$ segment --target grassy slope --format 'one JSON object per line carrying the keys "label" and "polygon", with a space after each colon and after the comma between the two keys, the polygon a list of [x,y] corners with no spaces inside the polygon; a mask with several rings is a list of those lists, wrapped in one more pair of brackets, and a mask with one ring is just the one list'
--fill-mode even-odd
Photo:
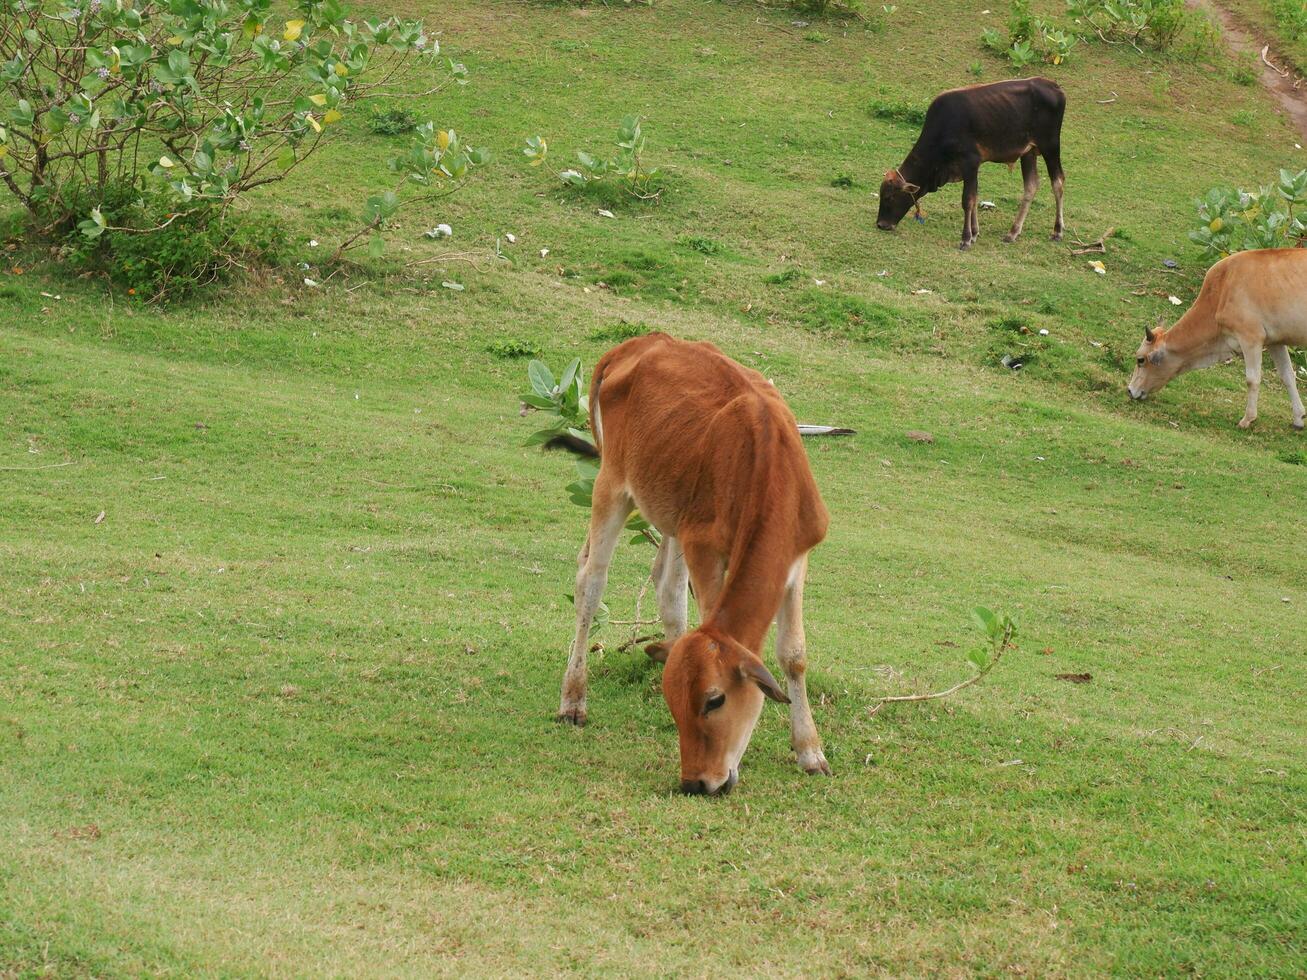
{"label": "grassy slope", "polygon": [[1235,13],[1261,37],[1272,41],[1282,56],[1290,59],[1300,70],[1307,65],[1307,34],[1295,37],[1290,24],[1278,16],[1276,5],[1269,0],[1225,0],[1224,5]]}
{"label": "grassy slope", "polygon": [[[1293,161],[1292,139],[1258,96],[1201,70],[1122,60],[1090,48],[1060,76],[1073,101],[1066,134],[1069,220],[1087,239],[1118,225],[1105,279],[1043,239],[1051,214],[1042,196],[1018,246],[997,245],[1019,184],[998,167],[985,171],[981,245],[958,257],[954,194],[937,196],[925,225],[874,233],[867,184],[905,152],[914,133],[864,112],[873,97],[918,100],[965,77],[979,29],[969,5],[903,4],[883,37],[823,25],[823,45],[750,7],[669,2],[636,12],[449,2],[438,11],[445,40],[474,68],[474,84],[439,103],[442,117],[499,150],[502,164],[440,212],[414,215],[395,237],[413,259],[440,253],[416,231],[450,219],[460,248],[485,252],[505,230],[523,237],[510,263],[428,265],[351,292],[274,285],[170,314],[110,306],[95,288],[31,272],[0,285],[9,323],[0,333],[0,768],[0,970],[77,972],[702,972],[726,964],[758,972],[1291,972],[1304,957],[1302,659],[1303,470],[1276,458],[1302,450],[1271,380],[1256,433],[1236,433],[1242,387],[1231,370],[1188,377],[1146,406],[1124,405],[1120,385],[1140,324],[1195,293],[1201,272],[1184,237],[1191,198],[1210,184]],[[674,796],[675,734],[643,655],[607,653],[593,667],[592,725],[579,733],[551,723],[570,619],[565,599],[584,517],[559,494],[569,465],[516,446],[527,428],[512,404],[524,365],[485,354],[491,339],[539,340],[555,363],[575,353],[592,363],[619,317],[714,341],[774,377],[803,418],[855,425],[856,439],[812,446],[813,466],[835,517],[809,586],[810,674],[835,779],[803,779],[791,762],[782,713],[768,709],[736,795],[713,804]],[[676,170],[666,202],[606,220],[510,159],[522,136],[542,131],[558,150],[598,145],[624,111],[648,112],[657,155]],[[1023,626],[1023,649],[986,684],[951,704],[865,714],[874,693],[946,683],[960,674],[966,608],[979,601],[1009,609]],[[321,239],[381,173],[341,152],[278,202]],[[611,580],[614,610],[627,613],[648,553],[624,548]],[[1017,377],[990,366],[1018,342],[1035,358]],[[710,258],[677,243],[691,233],[724,246]],[[810,278],[782,287],[762,277],[792,266]],[[1014,317],[1053,333],[1046,342],[1011,332]],[[1223,118],[1241,107],[1260,121],[1252,133]],[[1085,687],[1052,679],[1071,670],[1095,675]],[[931,429],[934,445],[908,443],[906,428]],[[852,193],[826,186],[840,172],[858,179]],[[592,286],[624,272],[618,294]]]}

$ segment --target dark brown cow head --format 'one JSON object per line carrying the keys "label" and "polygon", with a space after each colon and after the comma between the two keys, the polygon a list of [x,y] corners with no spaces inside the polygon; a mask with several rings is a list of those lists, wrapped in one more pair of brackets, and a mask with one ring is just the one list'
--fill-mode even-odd
{"label": "dark brown cow head", "polygon": [[906,181],[897,170],[893,169],[886,172],[880,190],[880,201],[877,222],[877,227],[883,230],[893,230],[915,203],[922,190],[919,186]]}

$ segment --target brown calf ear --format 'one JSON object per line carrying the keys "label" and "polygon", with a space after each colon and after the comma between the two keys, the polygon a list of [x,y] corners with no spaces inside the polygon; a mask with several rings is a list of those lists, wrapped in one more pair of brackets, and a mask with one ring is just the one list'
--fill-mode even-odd
{"label": "brown calf ear", "polygon": [[920,192],[921,186],[905,182],[901,184],[902,190],[909,194],[914,195]]}
{"label": "brown calf ear", "polygon": [[1145,327],[1145,337],[1147,343],[1154,343],[1156,339],[1156,335],[1151,328]]}
{"label": "brown calf ear", "polygon": [[758,658],[751,656],[742,660],[740,670],[745,679],[750,680],[757,684],[766,697],[778,702],[786,704],[790,704],[790,697],[781,689],[773,676]]}

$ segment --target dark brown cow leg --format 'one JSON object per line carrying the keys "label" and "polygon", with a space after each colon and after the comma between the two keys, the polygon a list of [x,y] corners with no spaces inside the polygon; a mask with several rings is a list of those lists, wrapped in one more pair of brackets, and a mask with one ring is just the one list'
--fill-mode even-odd
{"label": "dark brown cow leg", "polygon": [[962,206],[964,214],[964,222],[959,250],[966,250],[970,248],[978,235],[978,222],[976,216],[976,212],[978,208],[978,168],[972,166],[963,180]]}
{"label": "dark brown cow leg", "polygon": [[1056,214],[1054,227],[1051,239],[1059,242],[1063,236],[1064,227],[1063,194],[1065,178],[1060,161],[1060,145],[1055,143],[1048,147],[1041,148],[1052,186],[1056,207]]}
{"label": "dark brown cow leg", "polygon": [[1039,183],[1036,155],[1034,151],[1024,155],[1020,158],[1022,169],[1024,192],[1018,211],[1011,229],[1003,240],[1008,243],[1016,242],[1021,233],[1031,205],[1038,191]]}

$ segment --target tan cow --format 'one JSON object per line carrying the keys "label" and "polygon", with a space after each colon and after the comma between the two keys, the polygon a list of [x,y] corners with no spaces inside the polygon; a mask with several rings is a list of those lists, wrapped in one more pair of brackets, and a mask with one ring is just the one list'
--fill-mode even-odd
{"label": "tan cow", "polygon": [[1209,270],[1194,305],[1169,329],[1145,330],[1145,340],[1137,352],[1136,368],[1127,388],[1131,398],[1139,400],[1160,389],[1179,373],[1228,361],[1238,354],[1243,355],[1247,388],[1247,408],[1238,426],[1247,429],[1256,419],[1264,349],[1269,349],[1278,374],[1289,390],[1294,429],[1304,428],[1304,407],[1298,391],[1288,346],[1307,345],[1307,249],[1271,249],[1239,252],[1218,262]]}
{"label": "tan cow", "polygon": [[[575,595],[576,630],[563,682],[559,719],[579,725],[586,721],[588,631],[602,595],[612,554],[631,512],[635,508],[664,535],[653,569],[659,609],[668,640],[647,650],[654,659],[665,661],[662,689],[679,731],[682,791],[712,795],[730,790],[766,697],[790,705],[792,741],[800,765],[807,773],[829,773],[806,694],[802,598],[808,552],[825,537],[829,517],[815,485],[794,419],[778,392],[762,375],[731,360],[711,344],[682,342],[661,333],[631,339],[606,353],[595,366],[590,390],[591,424],[601,463],[595,482],[589,535],[580,556]],[[759,657],[772,621],[777,623],[777,655],[788,681],[783,691]],[[687,633],[687,581],[692,582],[703,624]]]}

